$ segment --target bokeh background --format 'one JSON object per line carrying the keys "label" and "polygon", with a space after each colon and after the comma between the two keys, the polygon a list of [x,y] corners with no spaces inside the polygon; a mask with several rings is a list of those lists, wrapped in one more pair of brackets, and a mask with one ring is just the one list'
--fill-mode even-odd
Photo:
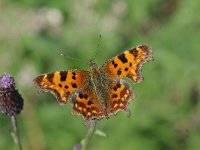
{"label": "bokeh background", "polygon": [[[91,150],[167,150],[195,150],[200,149],[200,35],[200,0],[127,0],[114,0],[110,1],[102,0],[76,0],[72,1],[66,0],[31,0],[0,0],[0,72],[1,76],[5,72],[10,73],[15,77],[17,86],[25,101],[24,109],[18,117],[19,129],[22,142],[24,149],[35,150],[69,150],[84,137],[87,131],[82,117],[71,115],[71,105],[60,107],[53,95],[49,93],[38,94],[32,82],[33,78],[43,73],[76,68],[88,69],[88,60],[97,53],[95,60],[100,66],[108,59],[116,55],[126,49],[142,44],[148,44],[152,46],[154,55],[154,61],[144,65],[142,74],[146,80],[137,85],[132,85],[133,90],[137,96],[135,100],[130,103],[129,107],[132,113],[131,118],[127,118],[125,114],[121,112],[108,120],[104,119],[99,122],[98,126],[108,137],[102,137],[95,135],[90,145]],[[0,150],[11,150],[16,148],[10,135],[12,128],[10,118],[0,114]],[[100,45],[97,49],[99,34],[102,35]]]}

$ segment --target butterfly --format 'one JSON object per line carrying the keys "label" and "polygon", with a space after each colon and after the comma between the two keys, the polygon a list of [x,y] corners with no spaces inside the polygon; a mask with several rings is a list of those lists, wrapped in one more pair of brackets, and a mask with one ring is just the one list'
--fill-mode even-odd
{"label": "butterfly", "polygon": [[130,49],[123,52],[109,60],[102,66],[100,67],[91,59],[89,62],[89,69],[88,71],[77,69],[73,70],[55,71],[57,72],[48,73],[37,76],[34,80],[34,82],[39,89],[49,92],[53,93],[57,99],[59,104],[64,104],[71,103],[73,108],[72,111],[73,114],[82,115],[87,124],[88,123],[95,119],[109,118],[110,116],[114,115],[119,111],[124,111],[129,116],[131,111],[127,108],[129,103],[135,96],[132,90],[130,84],[122,78],[128,78],[135,84],[139,83],[144,79],[141,75],[141,68],[144,63],[153,59],[152,51],[150,46],[146,45],[140,45],[135,48]]}

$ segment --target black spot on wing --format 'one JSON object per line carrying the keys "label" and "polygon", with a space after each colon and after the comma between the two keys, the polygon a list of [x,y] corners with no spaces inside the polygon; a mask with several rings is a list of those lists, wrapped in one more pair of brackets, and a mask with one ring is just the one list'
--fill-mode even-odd
{"label": "black spot on wing", "polygon": [[67,75],[67,71],[61,71],[60,74],[60,80],[61,82],[66,81]]}
{"label": "black spot on wing", "polygon": [[115,63],[113,59],[112,64],[114,65],[114,69],[115,68],[119,65]]}
{"label": "black spot on wing", "polygon": [[117,73],[119,75],[121,75],[122,71],[120,70],[118,70]]}
{"label": "black spot on wing", "polygon": [[90,99],[87,104],[89,105],[93,104],[93,103]]}
{"label": "black spot on wing", "polygon": [[113,98],[117,98],[118,97],[117,94],[113,94],[112,97]]}
{"label": "black spot on wing", "polygon": [[129,51],[134,57],[135,58],[139,57],[138,56],[138,50],[135,48]]}
{"label": "black spot on wing", "polygon": [[75,88],[77,88],[77,84],[76,83],[72,83],[72,87]]}
{"label": "black spot on wing", "polygon": [[83,99],[82,98],[84,97],[82,93],[79,93],[79,98]]}
{"label": "black spot on wing", "polygon": [[116,86],[118,87],[116,88],[121,88],[121,84],[118,82]]}
{"label": "black spot on wing", "polygon": [[76,80],[76,73],[74,72],[72,72],[72,76],[73,74],[72,79],[75,80]]}
{"label": "black spot on wing", "polygon": [[124,53],[123,53],[119,55],[118,58],[122,63],[127,63],[128,62],[127,58],[126,58]]}
{"label": "black spot on wing", "polygon": [[84,94],[84,98],[87,99],[88,97],[88,95],[86,94]]}
{"label": "black spot on wing", "polygon": [[117,91],[118,88],[121,88],[121,84],[119,82],[113,87],[114,91]]}
{"label": "black spot on wing", "polygon": [[49,82],[52,83],[53,83],[53,81],[54,73],[47,74],[47,77],[46,77]]}

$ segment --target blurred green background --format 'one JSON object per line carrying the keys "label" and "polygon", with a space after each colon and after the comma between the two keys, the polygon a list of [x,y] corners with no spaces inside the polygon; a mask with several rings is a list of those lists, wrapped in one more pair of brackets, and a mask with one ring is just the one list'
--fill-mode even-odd
{"label": "blurred green background", "polygon": [[[188,150],[200,150],[200,52],[200,0],[142,0],[138,1],[134,0],[115,0],[111,1],[101,0],[73,0],[75,1],[59,0],[33,0],[0,0],[0,76],[5,72],[10,73],[15,77],[17,86],[25,101],[24,109],[18,117],[19,129],[22,142],[24,149],[35,150],[69,150],[85,136],[87,129],[84,124],[82,117],[71,115],[71,105],[61,107],[57,103],[53,95],[49,93],[38,94],[32,83],[32,79],[38,75],[43,73],[76,68],[88,69],[88,60],[95,55],[100,32],[102,36],[95,61],[101,66],[107,60],[126,49],[142,44],[148,44],[152,46],[154,55],[154,61],[148,63],[143,66],[143,75],[145,80],[139,84],[131,86],[138,97],[128,105],[132,113],[131,118],[127,118],[124,113],[120,112],[116,116],[112,117],[108,120],[104,119],[99,122],[98,127],[107,134],[106,138],[95,135],[90,146],[90,150]],[[10,118],[0,114],[0,150],[11,150],[16,148],[10,135],[12,128]],[[71,59],[68,57],[72,57],[79,60]]]}

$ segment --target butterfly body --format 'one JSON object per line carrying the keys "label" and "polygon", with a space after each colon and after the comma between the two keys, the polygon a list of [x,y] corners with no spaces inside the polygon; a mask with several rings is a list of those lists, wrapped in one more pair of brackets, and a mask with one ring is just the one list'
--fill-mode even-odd
{"label": "butterfly body", "polygon": [[110,86],[112,82],[113,81],[109,79],[105,71],[98,67],[98,65],[93,61],[95,60],[90,60],[89,63],[89,75],[87,88],[88,87],[90,92],[91,90],[93,94],[99,102],[101,107],[101,109],[105,117],[108,118],[109,116],[107,112],[108,103],[107,105],[107,103],[109,99],[109,93],[111,90]]}
{"label": "butterfly body", "polygon": [[72,114],[82,115],[86,122],[89,122],[93,119],[101,119],[105,117],[108,118],[111,116],[116,114],[120,110],[124,111],[129,115],[128,103],[131,99],[135,97],[135,94],[132,92],[131,87],[128,82],[120,78],[126,77],[130,79],[134,83],[138,83],[142,81],[141,70],[142,64],[153,59],[152,54],[151,48],[146,45],[141,45],[135,48],[127,50],[107,61],[102,67],[98,67],[98,65],[92,60],[89,61],[89,71],[80,70],[78,69],[76,70],[58,71],[51,73],[43,74],[39,76],[34,79],[34,83],[41,89],[45,91],[50,91],[55,95],[57,99],[60,104],[65,104],[71,102],[73,106]]}

